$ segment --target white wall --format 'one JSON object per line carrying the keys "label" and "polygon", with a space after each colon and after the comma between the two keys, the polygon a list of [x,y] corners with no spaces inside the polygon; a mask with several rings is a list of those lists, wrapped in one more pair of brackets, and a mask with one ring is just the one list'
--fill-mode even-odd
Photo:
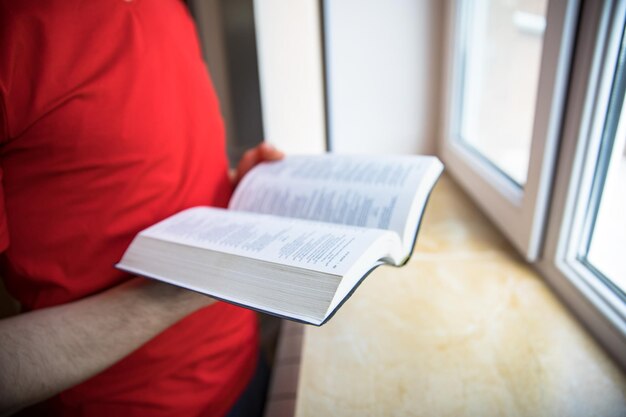
{"label": "white wall", "polygon": [[434,153],[439,117],[439,95],[442,47],[443,2],[435,0],[326,0],[325,5],[329,99],[329,115],[331,146],[337,152],[386,153]]}
{"label": "white wall", "polygon": [[[435,0],[324,0],[327,59],[327,79],[331,148],[338,152],[365,153],[434,153],[439,119],[439,107],[443,12],[443,2]],[[321,32],[318,0],[254,0],[265,139],[290,153],[316,153],[325,150],[325,126]]]}
{"label": "white wall", "polygon": [[318,153],[325,151],[325,125],[319,6],[317,0],[254,0],[254,6],[262,106],[265,139],[288,153]]}

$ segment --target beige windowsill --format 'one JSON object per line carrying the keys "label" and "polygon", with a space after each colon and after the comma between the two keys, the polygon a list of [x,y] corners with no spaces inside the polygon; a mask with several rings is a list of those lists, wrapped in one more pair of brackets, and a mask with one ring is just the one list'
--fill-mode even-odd
{"label": "beige windowsill", "polygon": [[405,268],[382,267],[372,273],[330,322],[320,328],[306,325],[299,371],[290,372],[298,379],[295,412],[297,417],[338,416],[497,416],[581,415],[623,416],[626,409],[626,377],[559,301],[543,281],[521,258],[450,179],[444,176],[437,186],[431,198],[413,258]]}

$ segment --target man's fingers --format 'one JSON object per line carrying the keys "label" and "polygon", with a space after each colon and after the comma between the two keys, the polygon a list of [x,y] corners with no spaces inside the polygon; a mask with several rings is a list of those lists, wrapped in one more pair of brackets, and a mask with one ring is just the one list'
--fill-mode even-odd
{"label": "man's fingers", "polygon": [[269,161],[282,159],[284,157],[284,153],[275,148],[274,146],[266,142],[264,142],[256,148],[254,148],[259,150],[260,154],[259,162],[264,161]]}
{"label": "man's fingers", "polygon": [[242,157],[238,165],[237,170],[237,179],[241,178],[250,170],[257,164],[260,162],[260,153],[258,148],[253,148],[245,152]]}
{"label": "man's fingers", "polygon": [[278,150],[271,144],[264,142],[254,148],[247,150],[243,155],[237,166],[236,174],[234,180],[235,185],[255,166],[260,163],[266,161],[273,161],[282,159],[284,157],[284,153]]}

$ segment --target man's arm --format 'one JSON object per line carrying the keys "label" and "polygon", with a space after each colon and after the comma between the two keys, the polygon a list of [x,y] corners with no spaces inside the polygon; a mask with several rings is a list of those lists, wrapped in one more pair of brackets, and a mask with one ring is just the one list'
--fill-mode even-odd
{"label": "man's arm", "polygon": [[[163,283],[137,278],[103,293],[78,301],[60,306],[44,309],[0,320],[0,415],[7,414],[50,397],[87,379],[106,369],[179,320],[196,310],[213,302],[211,298]],[[284,154],[266,142],[245,153],[232,177],[234,185],[259,162],[282,159]]]}
{"label": "man's arm", "polygon": [[166,284],[137,278],[100,294],[60,306],[40,310],[0,320],[0,416],[9,413],[52,396],[91,377],[107,368],[176,322],[192,312],[213,302],[211,298]]}

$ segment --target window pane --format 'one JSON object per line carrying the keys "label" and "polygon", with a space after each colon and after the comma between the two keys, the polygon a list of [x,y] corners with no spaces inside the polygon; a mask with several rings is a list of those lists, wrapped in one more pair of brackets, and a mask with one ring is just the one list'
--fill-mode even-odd
{"label": "window pane", "polygon": [[595,225],[590,241],[589,250],[587,256],[589,262],[604,275],[609,278],[620,288],[622,292],[626,292],[626,157],[623,136],[620,149],[616,147],[613,152],[618,156],[614,157],[609,166],[605,185],[600,202]]}
{"label": "window pane", "polygon": [[547,0],[475,0],[465,2],[463,40],[462,96],[460,114],[460,138],[463,143],[486,159],[511,179],[521,186],[526,183],[542,48],[546,21],[545,17]]}
{"label": "window pane", "polygon": [[587,209],[585,238],[579,258],[597,274],[608,281],[622,295],[626,294],[626,147],[626,106],[624,106],[624,98],[626,90],[626,42],[622,39],[618,62],[613,81],[613,85],[602,136],[602,140],[596,166],[589,205]]}

